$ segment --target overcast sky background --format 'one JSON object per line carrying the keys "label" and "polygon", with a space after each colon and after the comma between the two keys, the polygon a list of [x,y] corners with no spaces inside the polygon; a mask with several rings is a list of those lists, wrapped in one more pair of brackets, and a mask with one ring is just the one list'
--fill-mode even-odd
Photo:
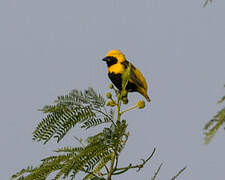
{"label": "overcast sky background", "polygon": [[[1,115],[0,128],[0,138],[1,142],[0,155],[0,180],[8,180],[12,174],[30,165],[37,165],[42,158],[52,154],[51,150],[68,145],[79,145],[72,140],[72,135],[79,137],[88,134],[75,127],[58,145],[54,140],[46,145],[32,141],[32,132],[43,117],[37,110],[46,104],[51,104],[56,96],[65,94],[74,88],[82,90],[90,86],[99,92],[103,94],[107,91],[109,81],[106,74],[106,65],[101,60],[110,49],[119,49],[123,51],[128,59],[143,72],[149,85],[149,92],[152,102],[143,110],[135,110],[128,113],[123,117],[129,120],[130,137],[127,146],[121,155],[121,165],[126,165],[131,162],[138,162],[152,152],[153,148],[157,146],[157,151],[151,161],[138,173],[132,170],[114,180],[126,179],[133,180],[150,180],[160,163],[164,163],[157,179],[161,180],[170,179],[180,169],[187,165],[187,169],[179,179],[186,180],[212,180],[223,180],[225,176],[225,140],[225,134],[223,130],[219,131],[213,140],[208,146],[204,145],[203,132],[203,127],[222,106],[216,105],[217,100],[224,94],[225,74],[225,0],[216,0],[205,8],[202,8],[203,0],[139,0],[70,0],[66,1],[58,0],[0,0],[0,7],[0,108]],[[144,99],[138,94],[134,93],[129,95],[130,105],[135,104],[138,99]],[[93,129],[91,133],[97,132]]]}

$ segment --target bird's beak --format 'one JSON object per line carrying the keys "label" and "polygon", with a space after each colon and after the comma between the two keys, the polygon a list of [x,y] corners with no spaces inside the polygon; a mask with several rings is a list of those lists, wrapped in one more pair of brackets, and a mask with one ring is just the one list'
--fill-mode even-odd
{"label": "bird's beak", "polygon": [[107,61],[108,59],[108,57],[106,57],[101,60],[103,61]]}

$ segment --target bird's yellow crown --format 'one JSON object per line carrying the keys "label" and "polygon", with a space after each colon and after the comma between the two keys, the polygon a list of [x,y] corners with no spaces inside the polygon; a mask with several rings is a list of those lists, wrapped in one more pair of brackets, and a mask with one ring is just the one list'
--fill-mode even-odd
{"label": "bird's yellow crown", "polygon": [[119,50],[110,50],[106,55],[106,56],[110,56],[115,57],[118,61],[120,63],[125,61],[126,59],[124,54]]}

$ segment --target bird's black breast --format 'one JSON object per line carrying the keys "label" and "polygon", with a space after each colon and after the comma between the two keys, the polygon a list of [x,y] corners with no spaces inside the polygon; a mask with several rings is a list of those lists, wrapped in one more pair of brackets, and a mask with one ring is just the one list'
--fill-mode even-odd
{"label": "bird's black breast", "polygon": [[[122,89],[122,76],[121,74],[109,73],[108,72],[108,76],[112,82],[116,87],[117,89],[121,91]],[[130,92],[138,91],[137,90],[137,86],[135,84],[128,81],[128,83],[126,87],[126,90]]]}
{"label": "bird's black breast", "polygon": [[108,76],[112,82],[116,87],[117,89],[122,90],[122,79],[121,74],[109,73],[108,72]]}

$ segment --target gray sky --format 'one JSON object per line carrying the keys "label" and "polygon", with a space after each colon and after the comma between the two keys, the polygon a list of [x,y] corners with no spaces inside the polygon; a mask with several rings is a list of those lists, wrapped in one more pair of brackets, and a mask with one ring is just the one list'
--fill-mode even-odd
{"label": "gray sky", "polygon": [[[149,180],[161,162],[164,163],[158,179],[170,179],[178,170],[187,165],[188,167],[180,179],[184,180],[197,179],[212,180],[210,179],[222,180],[225,176],[225,159],[224,155],[225,147],[225,133],[221,129],[209,146],[203,145],[203,126],[222,106],[216,105],[216,101],[224,94],[225,73],[224,69],[225,65],[225,0],[216,0],[206,8],[202,8],[203,0],[174,0],[170,1],[154,0],[89,0],[70,0],[66,1],[54,0],[0,0],[0,78],[1,86],[0,101],[1,113],[0,130],[1,146],[0,151],[1,167],[0,180],[6,180],[15,172],[29,165],[37,165],[42,158],[52,154],[51,151],[59,147],[69,145],[77,145],[71,140],[73,135],[80,137],[87,134],[77,128],[73,129],[65,139],[57,145],[55,141],[45,145],[32,141],[32,132],[43,116],[36,110],[46,104],[52,103],[56,96],[64,94],[74,88],[82,90],[90,86],[102,94],[106,92],[109,82],[106,73],[106,66],[101,60],[110,49],[119,49],[123,51],[128,59],[143,72],[149,84],[149,94],[153,102],[143,110],[136,110],[128,113],[123,117],[129,120],[129,130],[131,134],[127,146],[121,156],[121,164],[125,165],[131,162],[137,162],[151,153],[153,147],[157,147],[157,152],[151,161],[138,173],[131,171],[116,179],[122,179],[127,178],[131,180],[143,179]],[[131,106],[139,99],[143,97],[139,95],[135,93],[129,95]]]}

